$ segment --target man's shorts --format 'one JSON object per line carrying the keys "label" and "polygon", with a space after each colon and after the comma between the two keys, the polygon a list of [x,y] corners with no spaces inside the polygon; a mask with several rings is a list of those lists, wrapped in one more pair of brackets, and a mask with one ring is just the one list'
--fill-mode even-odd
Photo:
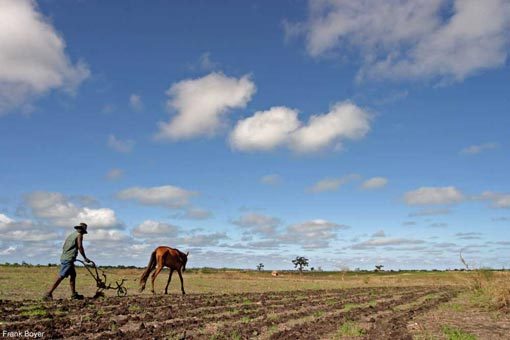
{"label": "man's shorts", "polygon": [[74,261],[61,261],[61,265],[60,269],[59,274],[60,277],[65,278],[68,276],[76,276],[75,266],[74,265]]}

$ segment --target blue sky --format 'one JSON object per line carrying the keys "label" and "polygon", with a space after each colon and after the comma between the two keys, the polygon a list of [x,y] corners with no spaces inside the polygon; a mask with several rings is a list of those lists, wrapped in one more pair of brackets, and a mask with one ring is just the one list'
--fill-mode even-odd
{"label": "blue sky", "polygon": [[461,267],[459,251],[475,266],[507,267],[510,247],[510,169],[508,131],[510,124],[509,69],[510,4],[507,0],[473,1],[382,1],[353,3],[345,0],[259,2],[155,1],[149,4],[135,1],[1,1],[0,6],[0,179],[0,262],[56,263],[64,236],[79,222],[88,222],[90,231],[86,239],[87,253],[99,263],[144,265],[153,247],[163,244],[191,251],[190,265],[253,268],[261,261],[269,268],[292,268],[291,259],[300,254],[309,258],[312,266],[328,269],[371,268],[378,263],[392,269]]}

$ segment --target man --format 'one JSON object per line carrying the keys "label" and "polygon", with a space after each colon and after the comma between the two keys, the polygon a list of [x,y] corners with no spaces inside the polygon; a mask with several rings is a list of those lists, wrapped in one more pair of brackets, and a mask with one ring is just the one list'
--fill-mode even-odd
{"label": "man", "polygon": [[70,276],[71,299],[83,299],[84,297],[76,292],[75,286],[76,282],[76,273],[74,263],[79,251],[87,264],[93,262],[87,258],[83,246],[83,235],[87,233],[87,223],[81,223],[73,228],[77,229],[67,237],[64,243],[61,259],[61,267],[57,278],[50,290],[44,295],[43,299],[48,300],[52,299],[52,293],[67,276]]}

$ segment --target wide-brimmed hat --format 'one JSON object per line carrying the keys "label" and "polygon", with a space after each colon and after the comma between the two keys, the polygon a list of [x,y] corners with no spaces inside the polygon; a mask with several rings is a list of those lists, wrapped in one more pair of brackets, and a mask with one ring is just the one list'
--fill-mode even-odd
{"label": "wide-brimmed hat", "polygon": [[83,234],[87,234],[88,233],[87,230],[87,224],[82,222],[78,225],[73,227],[76,229],[82,231]]}

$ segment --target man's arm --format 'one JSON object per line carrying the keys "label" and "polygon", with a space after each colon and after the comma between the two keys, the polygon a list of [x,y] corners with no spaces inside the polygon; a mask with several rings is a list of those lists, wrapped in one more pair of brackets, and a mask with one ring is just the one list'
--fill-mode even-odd
{"label": "man's arm", "polygon": [[83,234],[80,234],[77,239],[77,241],[78,249],[80,253],[83,257],[86,263],[90,263],[91,261],[86,257],[85,252],[83,246]]}

